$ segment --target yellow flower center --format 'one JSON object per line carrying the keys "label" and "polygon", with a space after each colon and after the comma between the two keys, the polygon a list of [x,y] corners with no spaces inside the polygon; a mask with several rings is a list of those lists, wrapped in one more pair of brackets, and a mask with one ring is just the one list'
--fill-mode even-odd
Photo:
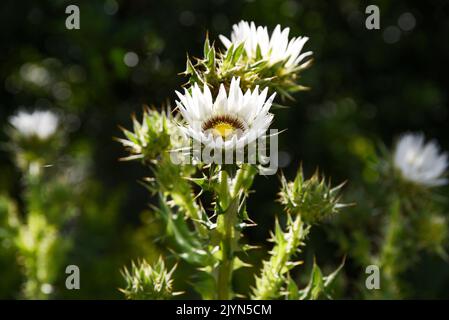
{"label": "yellow flower center", "polygon": [[236,128],[231,124],[224,122],[220,122],[216,124],[215,124],[212,129],[212,133],[217,136],[220,136],[225,139],[234,133],[234,132]]}
{"label": "yellow flower center", "polygon": [[202,130],[206,132],[208,131],[212,133],[215,137],[221,137],[224,139],[232,138],[235,134],[239,135],[239,131],[241,132],[245,131],[245,125],[243,121],[237,117],[233,115],[226,114],[224,115],[215,115],[206,120],[202,125]]}

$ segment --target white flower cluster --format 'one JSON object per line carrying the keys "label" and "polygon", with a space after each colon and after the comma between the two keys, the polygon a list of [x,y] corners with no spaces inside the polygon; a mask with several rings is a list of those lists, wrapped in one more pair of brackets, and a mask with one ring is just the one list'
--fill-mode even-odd
{"label": "white flower cluster", "polygon": [[400,171],[403,178],[417,184],[429,187],[439,186],[447,183],[447,179],[442,176],[444,174],[448,166],[448,155],[445,153],[440,153],[439,147],[437,143],[432,141],[425,143],[425,137],[421,134],[415,134],[409,133],[402,136],[398,142],[394,154],[394,166]]}
{"label": "white flower cluster", "polygon": [[46,140],[55,134],[58,128],[59,124],[59,117],[54,113],[50,111],[39,111],[37,110],[32,112],[20,111],[9,119],[10,124],[22,135],[26,137],[30,137],[35,136],[42,140]]}
{"label": "white flower cluster", "polygon": [[[183,94],[176,92],[178,96],[177,106],[187,124],[183,129],[186,134],[195,140],[214,148],[227,149],[248,144],[260,137],[266,132],[273,119],[273,115],[269,111],[274,99],[275,93],[267,99],[268,87],[261,92],[257,86],[252,90],[243,91],[240,86],[240,78],[233,77],[227,94],[225,87],[221,84],[216,97],[212,97],[212,93],[206,84],[202,90],[196,83]],[[252,22],[243,21],[233,26],[231,40],[220,34],[220,39],[227,48],[236,47],[242,44],[250,61],[254,61],[258,59],[266,60],[270,66],[281,61],[287,72],[293,72],[307,56],[311,56],[312,52],[301,52],[304,45],[307,41],[308,37],[301,37],[289,39],[289,28],[282,29],[278,24],[270,37],[267,27],[257,26]]]}
{"label": "white flower cluster", "polygon": [[267,27],[257,26],[252,22],[241,21],[237,24],[233,25],[233,30],[230,39],[222,35],[219,36],[224,46],[229,49],[232,45],[237,46],[244,42],[244,48],[247,55],[250,60],[256,60],[258,55],[258,49],[262,59],[268,61],[269,65],[273,65],[279,62],[285,62],[284,66],[287,71],[291,71],[300,65],[305,58],[313,54],[311,51],[302,53],[303,47],[308,40],[308,37],[294,37],[289,40],[289,28],[281,29],[281,25],[277,25],[270,37]]}
{"label": "white flower cluster", "polygon": [[240,78],[233,78],[230,87],[228,94],[223,85],[221,85],[217,96],[214,100],[209,88],[205,86],[203,91],[195,84],[190,93],[186,89],[184,95],[177,91],[176,92],[180,100],[176,102],[177,106],[187,123],[187,127],[182,128],[186,134],[197,141],[214,148],[225,149],[232,148],[236,146],[243,146],[250,143],[265,133],[271,123],[273,116],[269,111],[273,101],[275,94],[273,94],[267,99],[268,88],[260,92],[257,86],[253,91],[247,90],[245,94],[240,87]]}

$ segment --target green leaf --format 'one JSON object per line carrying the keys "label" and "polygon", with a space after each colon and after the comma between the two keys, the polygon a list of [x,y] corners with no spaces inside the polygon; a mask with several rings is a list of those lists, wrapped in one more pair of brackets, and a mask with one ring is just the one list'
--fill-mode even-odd
{"label": "green leaf", "polygon": [[195,233],[191,232],[184,217],[178,214],[173,214],[168,206],[164,197],[160,193],[160,207],[158,211],[161,217],[166,224],[166,234],[174,245],[176,250],[174,253],[191,264],[202,266],[206,266],[213,263],[212,257],[204,250],[201,242]]}
{"label": "green leaf", "polygon": [[194,183],[200,187],[204,190],[206,191],[210,190],[210,182],[208,178],[204,176],[201,178],[197,178],[185,177],[185,179]]}
{"label": "green leaf", "polygon": [[234,65],[239,61],[241,57],[243,52],[244,52],[244,42],[243,42],[233,51],[231,60],[231,64]]}
{"label": "green leaf", "polygon": [[209,52],[209,54],[205,57],[207,57],[207,61],[206,66],[211,74],[214,74],[215,72],[215,50],[213,47]]}
{"label": "green leaf", "polygon": [[208,300],[214,299],[216,291],[215,280],[212,274],[204,272],[200,272],[195,275],[195,279],[193,284],[192,285],[195,290],[196,291],[200,294],[203,299]]}
{"label": "green leaf", "polygon": [[228,48],[226,55],[224,59],[224,63],[229,64],[232,60],[233,53],[234,49],[234,44],[230,44],[232,45]]}
{"label": "green leaf", "polygon": [[294,280],[289,276],[288,275],[287,286],[286,299],[289,300],[297,300],[300,298],[299,295],[299,290]]}
{"label": "green leaf", "polygon": [[300,297],[301,300],[316,300],[319,298],[321,294],[324,290],[324,282],[323,278],[322,273],[315,260],[314,261],[313,266],[309,282],[306,288],[300,291],[301,296]]}
{"label": "green leaf", "polygon": [[236,257],[235,256],[233,263],[233,269],[234,271],[239,269],[241,268],[248,267],[252,267],[252,265],[241,260],[240,258]]}
{"label": "green leaf", "polygon": [[210,50],[211,48],[208,36],[208,34],[206,34],[206,37],[203,50],[204,57],[208,57],[209,55]]}
{"label": "green leaf", "polygon": [[323,276],[322,272],[314,260],[313,266],[310,279],[307,287],[300,291],[300,299],[304,300],[308,299],[315,300],[323,298],[331,299],[331,296],[329,292],[331,285],[344,265],[345,259],[341,264],[334,272],[327,276]]}
{"label": "green leaf", "polygon": [[256,50],[256,60],[261,60],[263,59],[260,46],[258,43]]}
{"label": "green leaf", "polygon": [[326,288],[330,286],[333,282],[343,267],[345,263],[346,258],[343,258],[343,260],[339,267],[333,272],[324,278],[324,285]]}

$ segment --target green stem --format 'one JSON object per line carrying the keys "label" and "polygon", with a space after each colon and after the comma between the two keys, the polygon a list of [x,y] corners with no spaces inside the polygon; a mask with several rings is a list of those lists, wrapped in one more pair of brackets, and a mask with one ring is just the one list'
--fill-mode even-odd
{"label": "green stem", "polygon": [[280,276],[288,271],[287,264],[298,250],[308,233],[308,229],[304,224],[299,214],[290,221],[289,222],[288,230],[284,234],[281,242],[277,242],[272,250],[272,253],[270,259],[264,262],[260,276],[256,278],[256,284],[252,295],[252,299],[259,300],[276,299],[280,297],[281,293],[280,292],[281,288],[284,283],[284,278]]}
{"label": "green stem", "polygon": [[208,233],[207,227],[200,223],[201,222],[198,222],[203,220],[202,213],[200,208],[195,201],[191,193],[189,192],[190,193],[185,193],[179,194],[179,198],[183,200],[178,204],[185,209],[187,214],[192,220],[195,228],[198,233],[203,237],[207,237]]}
{"label": "green stem", "polygon": [[217,228],[221,236],[220,244],[222,255],[221,260],[218,267],[217,292],[218,299],[227,300],[232,298],[232,280],[233,266],[235,255],[235,247],[237,246],[239,238],[239,232],[236,227],[238,220],[238,210],[242,193],[241,191],[247,192],[252,183],[257,170],[249,165],[243,164],[242,168],[238,170],[234,179],[231,190],[227,171],[222,169],[220,176],[220,186],[217,196],[217,202],[224,213],[219,214],[217,220]]}
{"label": "green stem", "polygon": [[384,241],[381,248],[379,260],[383,276],[386,281],[384,281],[385,287],[384,294],[386,294],[388,298],[399,298],[400,290],[400,282],[398,278],[399,275],[405,267],[406,261],[408,259],[403,259],[403,250],[405,250],[401,242],[404,221],[401,217],[401,205],[400,200],[394,197],[391,205],[389,218],[387,221],[385,236]]}
{"label": "green stem", "polygon": [[229,240],[229,237],[226,235],[222,242],[221,246],[222,252],[222,259],[219,266],[218,271],[218,299],[223,300],[229,300],[232,295],[232,290],[231,285],[232,281],[233,261],[233,254],[232,245]]}
{"label": "green stem", "polygon": [[257,169],[253,167],[249,164],[242,164],[242,166],[238,171],[236,175],[235,182],[233,188],[233,194],[234,198],[239,192],[242,188],[244,192],[248,192],[253,182],[255,176],[257,172]]}
{"label": "green stem", "polygon": [[220,232],[221,238],[220,244],[222,256],[218,267],[217,294],[218,299],[223,300],[227,300],[232,298],[232,279],[234,255],[234,241],[237,240],[235,227],[237,218],[238,206],[238,199],[235,198],[231,200],[228,184],[228,176],[225,170],[222,169],[220,179],[220,190],[217,201],[221,208],[226,208],[225,212],[219,215],[217,219],[217,228]]}

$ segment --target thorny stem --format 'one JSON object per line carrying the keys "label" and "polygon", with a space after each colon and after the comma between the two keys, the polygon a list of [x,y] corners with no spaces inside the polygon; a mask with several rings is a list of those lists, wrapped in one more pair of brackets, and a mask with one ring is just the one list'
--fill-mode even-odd
{"label": "thorny stem", "polygon": [[285,247],[284,254],[279,255],[278,257],[274,256],[275,262],[274,266],[277,272],[281,272],[283,268],[294,254],[298,251],[298,247],[306,234],[306,233],[302,232],[304,224],[299,214],[294,220],[289,231],[286,236],[287,242]]}
{"label": "thorny stem", "polygon": [[234,242],[236,233],[235,226],[237,217],[238,203],[234,199],[230,201],[230,194],[228,184],[228,175],[226,171],[222,169],[220,176],[220,188],[219,199],[217,199],[221,208],[226,208],[225,212],[218,216],[217,227],[221,235],[221,241],[220,245],[222,254],[221,260],[218,269],[218,278],[217,282],[218,288],[218,299],[223,300],[227,300],[232,298],[232,287],[231,289],[234,254],[233,242]]}
{"label": "thorny stem", "polygon": [[252,165],[246,164],[242,164],[242,166],[238,171],[236,175],[235,182],[233,188],[233,196],[235,197],[238,195],[239,191],[243,189],[244,193],[245,192],[249,191],[247,189],[251,186],[255,176],[257,172],[258,171],[251,166]]}
{"label": "thorny stem", "polygon": [[225,233],[222,240],[221,245],[222,255],[222,259],[219,266],[218,273],[218,299],[222,300],[226,300],[230,299],[232,294],[232,290],[231,286],[232,278],[233,264],[234,254],[232,246],[232,231],[233,227],[229,220],[233,220],[231,219],[227,218],[234,214],[232,212],[228,212],[223,215],[223,222],[225,229]]}
{"label": "thorny stem", "polygon": [[195,228],[199,233],[202,236],[207,236],[208,232],[207,227],[200,223],[199,221],[202,221],[202,213],[200,208],[195,201],[191,193],[183,194],[182,193],[178,195],[182,200],[184,209],[186,210],[187,215],[193,219],[193,221]]}
{"label": "thorny stem", "polygon": [[272,250],[273,254],[271,256],[270,260],[264,262],[260,277],[257,279],[252,298],[258,300],[274,299],[279,297],[281,287],[284,282],[281,276],[287,269],[287,265],[293,255],[297,252],[299,247],[305,238],[308,232],[308,228],[306,228],[299,214],[297,215],[289,226],[288,230],[284,235],[287,242],[281,243],[277,243]]}
{"label": "thorny stem", "polygon": [[243,164],[241,169],[237,171],[232,188],[229,187],[229,180],[228,173],[222,169],[220,176],[220,186],[217,201],[222,209],[226,208],[224,213],[218,215],[217,227],[221,235],[221,241],[220,245],[222,254],[222,258],[218,268],[218,277],[217,281],[218,289],[218,299],[226,300],[232,298],[232,282],[233,264],[235,256],[235,244],[238,240],[239,236],[238,231],[236,228],[238,216],[238,210],[240,202],[241,191],[247,192],[253,181],[255,175],[257,171],[249,165]]}
{"label": "thorny stem", "polygon": [[401,263],[398,260],[401,255],[401,245],[397,243],[400,242],[402,229],[401,214],[401,209],[399,199],[393,198],[390,211],[390,215],[386,227],[385,239],[381,249],[379,260],[380,264],[383,269],[383,273],[387,281],[385,281],[388,285],[387,293],[394,294],[398,294],[400,289],[400,285],[398,281],[398,275],[401,271],[400,268],[395,267]]}

